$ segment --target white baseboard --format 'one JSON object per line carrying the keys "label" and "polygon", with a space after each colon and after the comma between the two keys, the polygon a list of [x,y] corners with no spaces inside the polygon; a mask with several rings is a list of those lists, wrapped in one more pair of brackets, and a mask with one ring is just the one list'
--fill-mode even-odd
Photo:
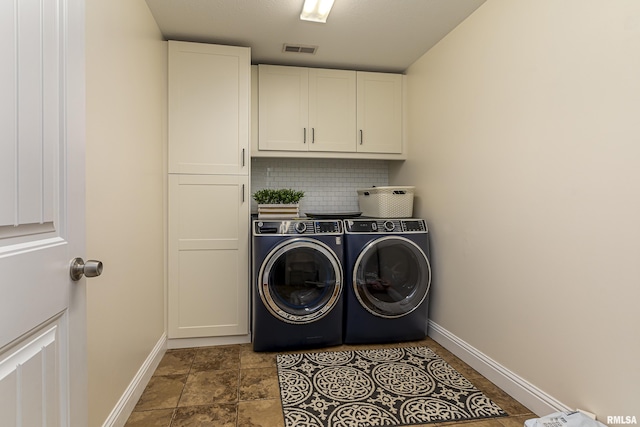
{"label": "white baseboard", "polygon": [[159,340],[138,371],[110,414],[103,424],[103,427],[123,427],[126,423],[134,408],[160,362],[167,349],[167,340],[166,333],[163,333]]}
{"label": "white baseboard", "polygon": [[480,373],[507,393],[539,416],[543,416],[558,411],[569,411],[570,408],[503,366],[436,323],[430,320],[429,322],[428,335],[435,341],[444,347]]}
{"label": "white baseboard", "polygon": [[190,338],[176,338],[168,339],[167,344],[167,349],[174,349],[198,347],[240,344],[251,343],[251,334],[248,335],[230,336],[212,337]]}

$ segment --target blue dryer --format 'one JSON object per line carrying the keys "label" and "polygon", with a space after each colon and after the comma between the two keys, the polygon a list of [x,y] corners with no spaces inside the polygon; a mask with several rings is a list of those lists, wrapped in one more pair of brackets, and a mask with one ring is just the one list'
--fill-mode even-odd
{"label": "blue dryer", "polygon": [[429,291],[431,282],[431,268],[429,260],[429,243],[427,223],[421,219],[344,219],[345,243],[345,308],[344,343],[372,343],[395,342],[421,339],[427,336],[427,331]]}
{"label": "blue dryer", "polygon": [[254,351],[274,351],[337,345],[342,344],[343,312],[343,225],[340,220],[299,220],[281,221],[255,220],[253,224],[253,300],[252,338]]}

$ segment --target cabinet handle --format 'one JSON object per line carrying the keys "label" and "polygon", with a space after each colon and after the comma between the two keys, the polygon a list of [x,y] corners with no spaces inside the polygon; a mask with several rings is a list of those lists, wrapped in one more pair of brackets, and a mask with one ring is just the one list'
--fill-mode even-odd
{"label": "cabinet handle", "polygon": [[245,184],[242,184],[242,189],[241,200],[243,204],[245,201]]}
{"label": "cabinet handle", "polygon": [[312,143],[315,143],[315,128],[312,128]]}
{"label": "cabinet handle", "polygon": [[245,167],[245,150],[243,147],[242,152],[242,158],[241,163],[242,167]]}
{"label": "cabinet handle", "polygon": [[303,144],[306,144],[306,133],[307,129],[305,128],[302,130],[304,131],[303,134]]}
{"label": "cabinet handle", "polygon": [[360,132],[360,145],[364,144],[363,143],[363,131],[362,129],[358,132]]}

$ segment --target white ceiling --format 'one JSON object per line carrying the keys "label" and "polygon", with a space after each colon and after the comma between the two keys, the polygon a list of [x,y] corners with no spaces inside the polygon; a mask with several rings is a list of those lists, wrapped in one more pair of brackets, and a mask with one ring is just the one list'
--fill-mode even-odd
{"label": "white ceiling", "polygon": [[[391,72],[402,72],[479,7],[486,0],[336,0],[326,24],[298,20],[304,0],[146,0],[149,7],[165,39],[212,43],[252,47],[252,64],[273,64]],[[281,52],[284,43],[310,45],[318,45],[316,55]]]}

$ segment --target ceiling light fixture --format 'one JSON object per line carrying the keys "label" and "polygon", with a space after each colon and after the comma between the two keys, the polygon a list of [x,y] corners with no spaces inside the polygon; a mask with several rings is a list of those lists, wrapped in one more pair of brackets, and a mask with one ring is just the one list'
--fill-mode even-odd
{"label": "ceiling light fixture", "polygon": [[304,5],[302,11],[300,15],[300,19],[303,20],[322,23],[326,23],[327,18],[330,12],[334,2],[334,0],[305,0]]}

